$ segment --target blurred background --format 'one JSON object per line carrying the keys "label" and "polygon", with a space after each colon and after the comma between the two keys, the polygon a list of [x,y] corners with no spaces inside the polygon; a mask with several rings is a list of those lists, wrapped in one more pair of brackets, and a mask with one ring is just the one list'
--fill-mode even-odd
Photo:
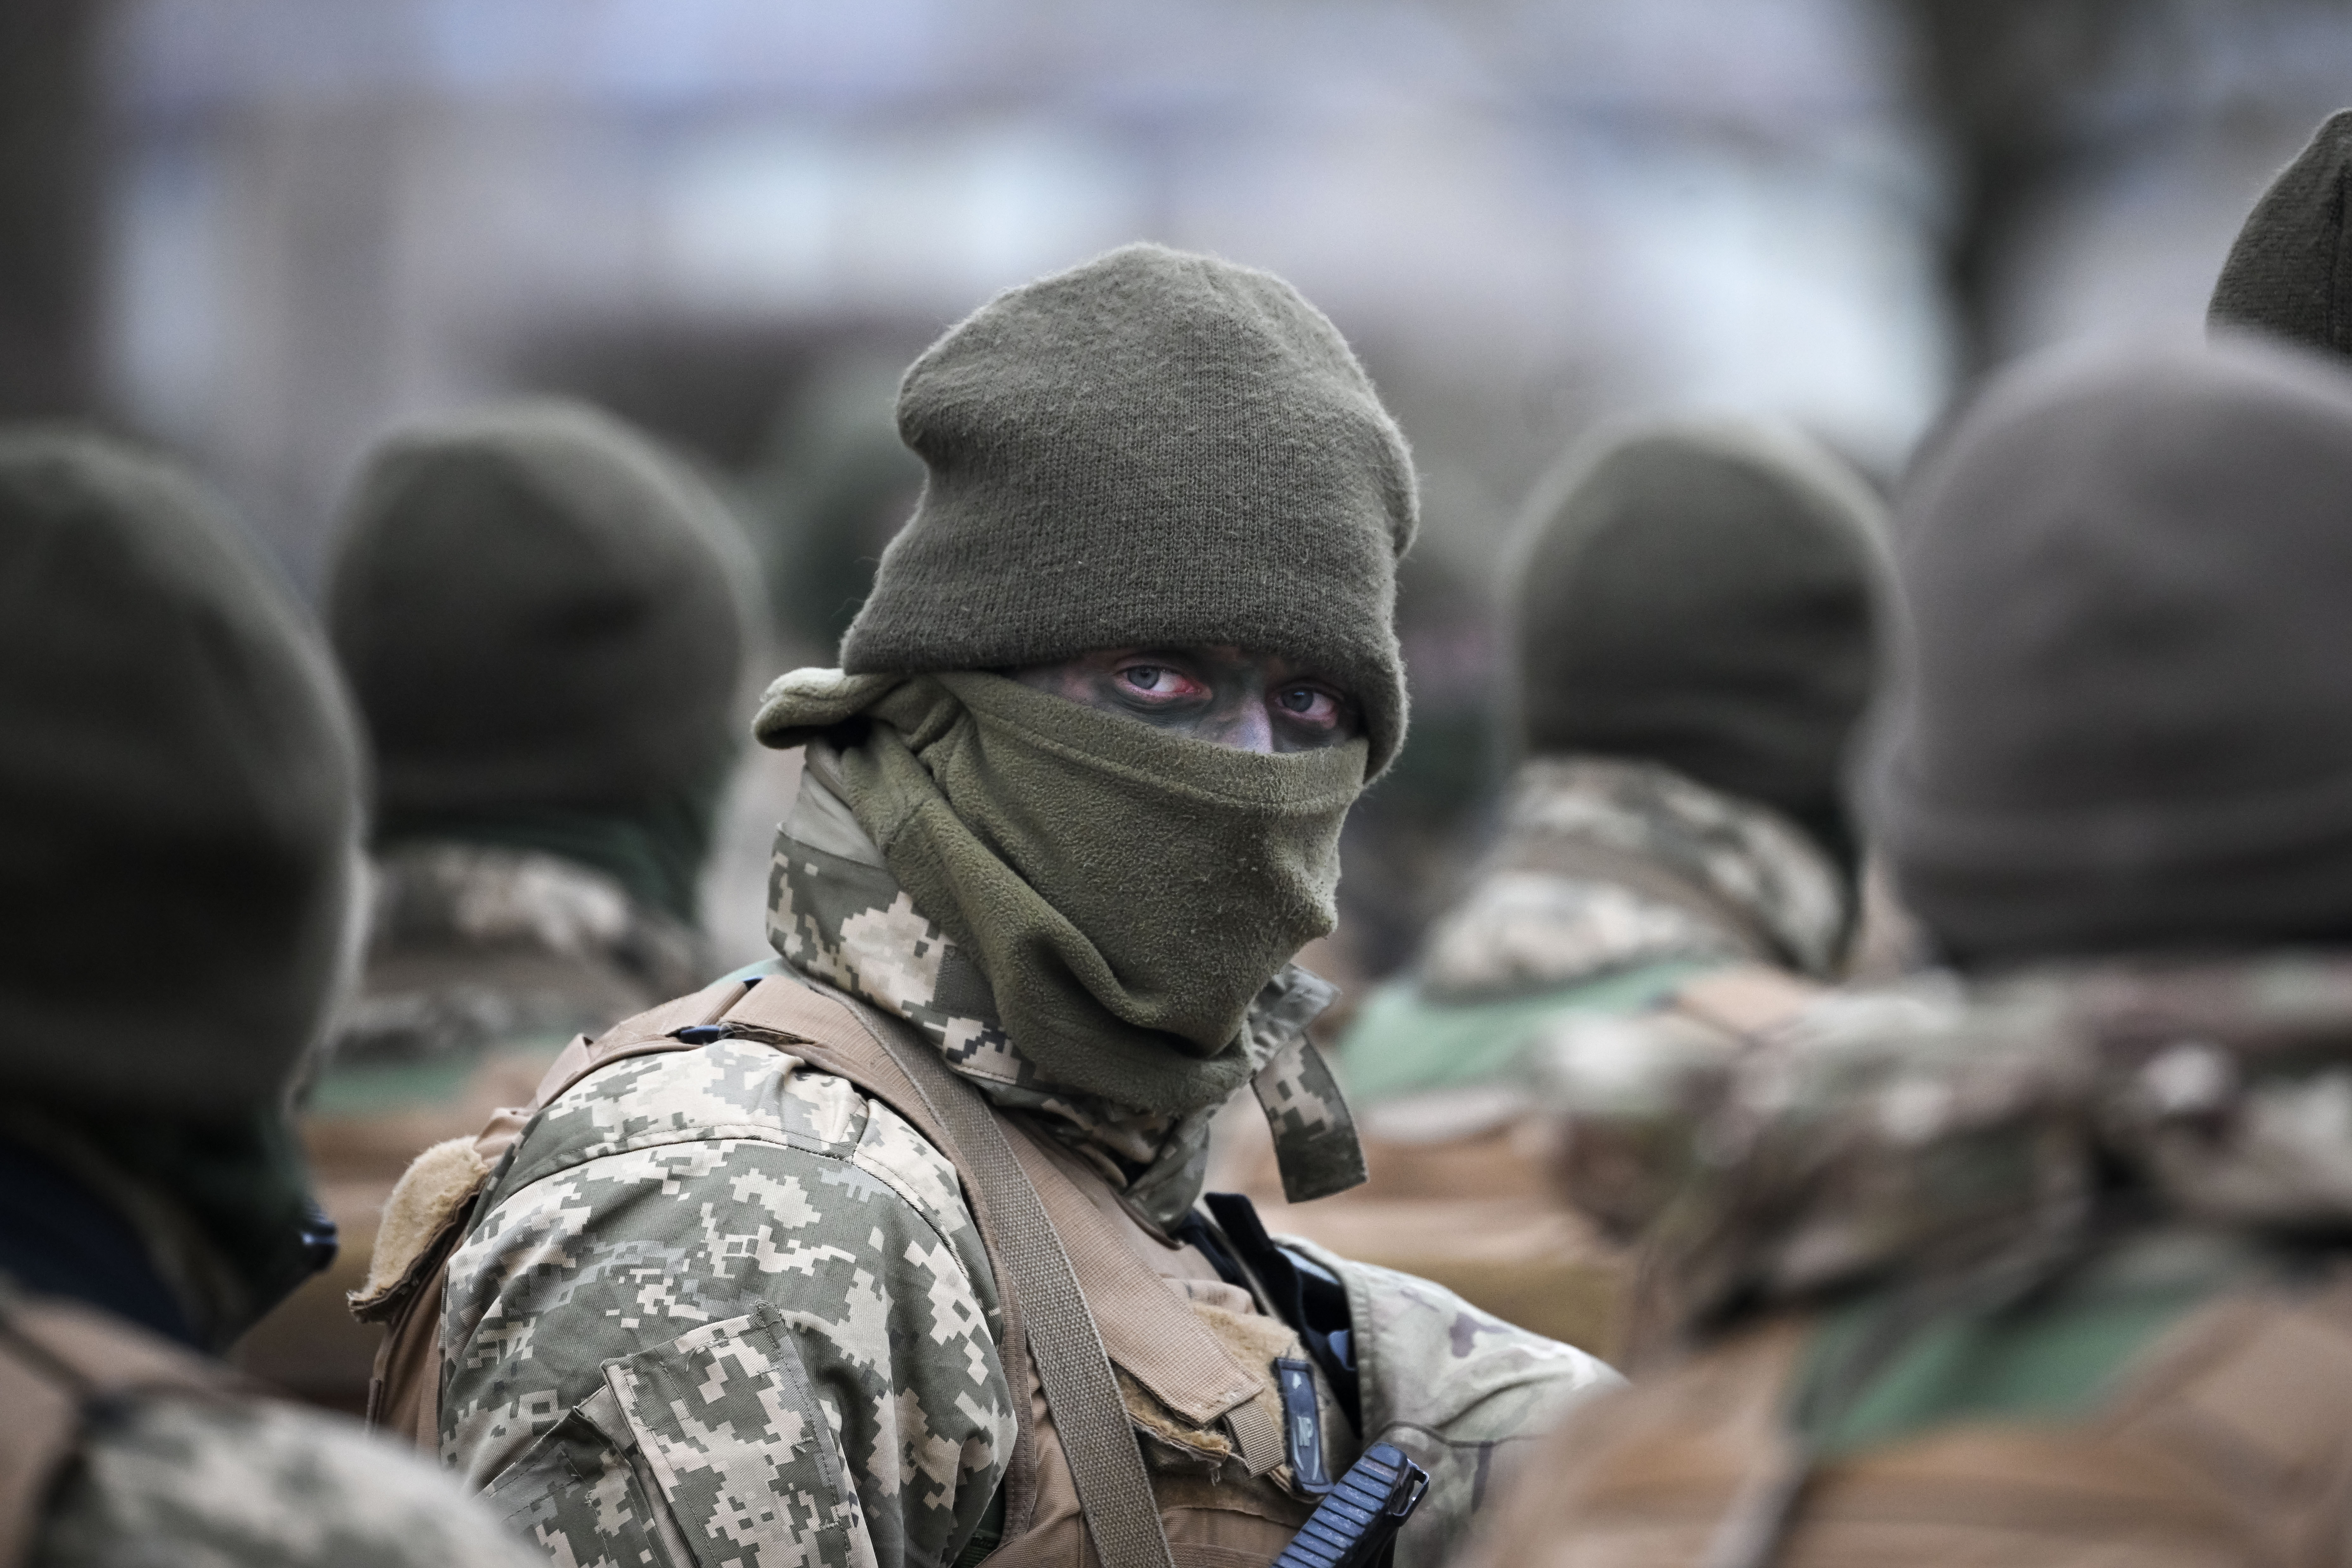
{"label": "blurred background", "polygon": [[[1674,405],[1791,416],[1888,480],[1950,395],[1981,367],[2047,342],[2105,332],[2195,332],[2210,279],[2246,206],[2325,112],[2352,100],[2352,4],[2314,0],[9,0],[0,26],[0,416],[90,415],[180,448],[226,488],[298,581],[315,591],[341,490],[361,450],[395,421],[521,389],[591,397],[667,437],[726,484],[767,574],[776,668],[824,661],[920,478],[889,421],[896,374],[928,339],[997,289],[1138,237],[1210,250],[1288,276],[1356,342],[1415,446],[1425,483],[1426,530],[1405,574],[1405,636],[1416,704],[1412,748],[1350,826],[1343,931],[1326,964],[1357,979],[1400,963],[1480,826],[1504,754],[1490,717],[1493,583],[1517,508],[1535,478],[1596,418]],[[757,953],[767,839],[788,763],[749,762],[709,915],[730,957]]]}

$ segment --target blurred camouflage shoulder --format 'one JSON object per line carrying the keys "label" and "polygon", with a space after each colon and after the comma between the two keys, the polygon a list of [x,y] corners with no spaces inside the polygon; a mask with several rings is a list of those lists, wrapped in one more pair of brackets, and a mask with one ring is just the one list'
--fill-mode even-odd
{"label": "blurred camouflage shoulder", "polygon": [[1432,996],[1467,1001],[1521,994],[1673,959],[1769,962],[1818,976],[1834,966],[1850,915],[1851,898],[1837,867],[1797,826],[1769,808],[1707,788],[1664,765],[1601,757],[1536,758],[1522,766],[1505,810],[1501,835],[1462,900],[1433,926],[1419,974]]}
{"label": "blurred camouflage shoulder", "polygon": [[1002,1328],[992,1273],[951,1164],[884,1103],[756,1038],[719,1038],[693,1050],[622,1059],[588,1075],[545,1108],[495,1171],[447,1271],[443,1319],[442,1456],[516,1528],[587,1563],[644,1535],[740,1551],[740,1528],[781,1559],[821,1563],[935,1562],[971,1533],[1009,1462],[1015,1433],[1010,1391],[995,1348]]}
{"label": "blurred camouflage shoulder", "polygon": [[149,1564],[194,1568],[523,1568],[541,1559],[500,1530],[487,1512],[462,1498],[451,1479],[412,1454],[366,1436],[354,1423],[265,1402],[136,1396],[109,1405],[88,1429],[78,1465],[62,1485],[27,1560],[40,1568],[124,1568]]}
{"label": "blurred camouflage shoulder", "polygon": [[614,879],[558,856],[484,845],[423,840],[393,847],[375,861],[371,943],[362,989],[342,1016],[330,1052],[331,1069],[415,1064],[472,1057],[507,1041],[551,1038],[558,1047],[574,1033],[597,1031],[656,1001],[693,989],[707,978],[704,942],[689,927],[630,898]]}
{"label": "blurred camouflage shoulder", "polygon": [[[1831,996],[1710,1074],[1652,1073],[1651,1124],[1691,1157],[1690,1182],[1661,1221],[1656,1243],[1681,1315],[1696,1325],[1749,1306],[1799,1301],[1887,1279],[2030,1278],[2082,1254],[2104,1188],[2122,1180],[2156,1215],[2279,1236],[2341,1230],[2352,1215],[2352,954],[2311,950],[2211,961],[2115,961],[2056,965],[1973,986],[1942,975],[1881,992]],[[1601,1117],[1571,1108],[1563,1112],[1570,1144]],[[1604,1073],[1587,1073],[1582,1092],[1592,1106]]]}
{"label": "blurred camouflage shoulder", "polygon": [[1517,775],[1497,841],[1472,874],[1462,896],[1434,922],[1414,971],[1369,1001],[1339,1049],[1349,1089],[1367,1105],[1432,1092],[1492,1087],[1523,1099],[1530,1050],[1552,1020],[1587,1015],[1636,1015],[1656,1009],[1683,982],[1715,968],[1759,963],[1819,978],[1841,957],[1853,903],[1845,877],[1801,829],[1769,808],[1712,790],[1659,764],[1571,755],[1532,759]]}

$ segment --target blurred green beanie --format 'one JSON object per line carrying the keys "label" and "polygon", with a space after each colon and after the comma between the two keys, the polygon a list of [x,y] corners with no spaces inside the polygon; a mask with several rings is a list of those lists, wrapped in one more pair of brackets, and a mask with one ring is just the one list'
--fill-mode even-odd
{"label": "blurred green beanie", "polygon": [[213,497],[173,466],[108,438],[55,426],[0,431],[0,887],[15,913],[0,960],[0,1093],[116,1112],[214,1118],[270,1106],[320,1027],[352,943],[359,773],[353,725],[324,647],[301,609]]}
{"label": "blurred green beanie", "polygon": [[1904,902],[1956,963],[1990,966],[2088,953],[2347,941],[2352,934],[2352,663],[2343,657],[2346,603],[2352,598],[2352,377],[2334,357],[2237,332],[2203,346],[2052,351],[1997,374],[1913,469],[1899,503],[1897,563],[1912,627],[1902,696],[1874,731],[1869,786],[1872,823]]}
{"label": "blurred green beanie", "polygon": [[1403,439],[1352,352],[1331,323],[1279,278],[1205,257],[1138,244],[997,297],[940,339],[907,373],[898,401],[899,433],[928,468],[917,511],[884,553],[873,594],[845,636],[841,664],[850,673],[915,673],[1023,668],[1111,647],[1229,644],[1299,659],[1348,688],[1365,715],[1371,774],[1384,768],[1404,734],[1406,698],[1393,621],[1396,564],[1418,526],[1414,474]]}
{"label": "blurred green beanie", "polygon": [[1594,753],[1663,763],[1707,786],[1780,810],[1850,865],[1855,857],[1843,783],[1846,752],[1875,688],[1888,619],[1884,508],[1866,481],[1817,443],[1790,427],[1727,419],[1675,421],[1605,430],[1572,453],[1535,492],[1514,583],[1519,710],[1525,745],[1530,753]]}
{"label": "blurred green beanie", "polygon": [[419,426],[388,439],[367,459],[348,505],[330,588],[329,629],[373,739],[381,805],[387,817],[513,807],[631,805],[710,777],[737,742],[731,719],[746,627],[730,553],[742,553],[719,500],[682,464],[615,418],[580,405],[531,400]]}
{"label": "blurred green beanie", "polygon": [[2305,151],[2277,176],[2252,211],[2224,263],[2209,306],[2209,323],[2215,328],[2254,328],[2315,348],[2352,355],[2352,245],[2347,245],[2347,188],[2352,186],[2352,110],[2344,110],[2324,121]]}

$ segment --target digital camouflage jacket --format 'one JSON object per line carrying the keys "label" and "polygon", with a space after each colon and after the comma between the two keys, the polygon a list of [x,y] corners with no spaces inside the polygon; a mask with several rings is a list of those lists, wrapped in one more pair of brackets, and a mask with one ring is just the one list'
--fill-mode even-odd
{"label": "digital camouflage jacket", "polygon": [[698,937],[671,918],[636,904],[612,879],[559,857],[510,848],[449,842],[416,842],[393,848],[374,864],[370,947],[359,989],[341,1015],[308,1089],[301,1128],[323,1204],[343,1240],[335,1266],[302,1287],[240,1343],[238,1359],[250,1372],[320,1403],[357,1413],[366,1397],[376,1333],[352,1321],[343,1300],[366,1277],[378,1216],[392,1188],[416,1152],[446,1138],[474,1133],[495,1108],[527,1100],[541,1073],[576,1033],[596,1034],[620,1019],[706,981]]}
{"label": "digital camouflage jacket", "polygon": [[[951,1165],[888,1107],[775,1047],[729,1037],[687,1051],[616,1062],[580,1080],[540,1114],[494,1173],[446,1276],[442,1453],[512,1524],[563,1562],[932,1564],[948,1562],[982,1523],[1012,1458],[1015,1398],[998,1352],[1003,1326],[992,1268]],[[1038,1083],[988,1019],[985,991],[947,990],[965,963],[898,889],[844,806],[812,778],[779,839],[772,930],[793,964],[911,1021],[1005,1113],[1055,1142],[1137,1235],[1188,1211],[1201,1181],[1202,1127],[1147,1121]],[[1428,1346],[1459,1374],[1402,1407],[1417,1412],[1447,1491],[1430,1513],[1428,1563],[1481,1495],[1496,1454],[1610,1374],[1589,1358],[1478,1314],[1426,1287],[1423,1306],[1383,1308],[1387,1343]],[[1231,1523],[1208,1533],[1234,1562],[1269,1561],[1311,1507],[1281,1455],[1253,1457],[1233,1431],[1194,1431],[1174,1422],[1124,1384],[1165,1510],[1223,1510]],[[1344,1110],[1299,1037],[1323,990],[1302,972],[1272,985],[1250,1024],[1264,1060],[1258,1093],[1309,1167],[1345,1131]],[[1264,1356],[1296,1339],[1232,1287],[1185,1273],[1171,1253],[1169,1284]],[[1332,1464],[1352,1458],[1355,1436],[1332,1420]]]}

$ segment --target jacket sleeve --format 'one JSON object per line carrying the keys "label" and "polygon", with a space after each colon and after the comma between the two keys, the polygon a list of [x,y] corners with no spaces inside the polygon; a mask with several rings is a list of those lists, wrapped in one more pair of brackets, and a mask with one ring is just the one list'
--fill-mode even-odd
{"label": "jacket sleeve", "polygon": [[[1009,1461],[1014,1430],[986,1261],[950,1166],[900,1120],[839,1080],[713,1050],[620,1066],[596,1077],[586,1105],[560,1100],[518,1147],[449,1268],[444,1322],[443,1455],[517,1530],[562,1562],[797,1563],[927,1568],[950,1560],[978,1522]],[[746,1101],[732,1121],[712,1097]]]}
{"label": "jacket sleeve", "polygon": [[479,1506],[463,1498],[454,1481],[413,1453],[366,1436],[354,1422],[264,1401],[188,1399],[163,1395],[133,1398],[112,1407],[109,1419],[93,1426],[49,1500],[27,1561],[55,1568],[142,1562],[268,1565],[334,1564],[341,1568],[530,1568],[539,1555],[504,1531]]}

